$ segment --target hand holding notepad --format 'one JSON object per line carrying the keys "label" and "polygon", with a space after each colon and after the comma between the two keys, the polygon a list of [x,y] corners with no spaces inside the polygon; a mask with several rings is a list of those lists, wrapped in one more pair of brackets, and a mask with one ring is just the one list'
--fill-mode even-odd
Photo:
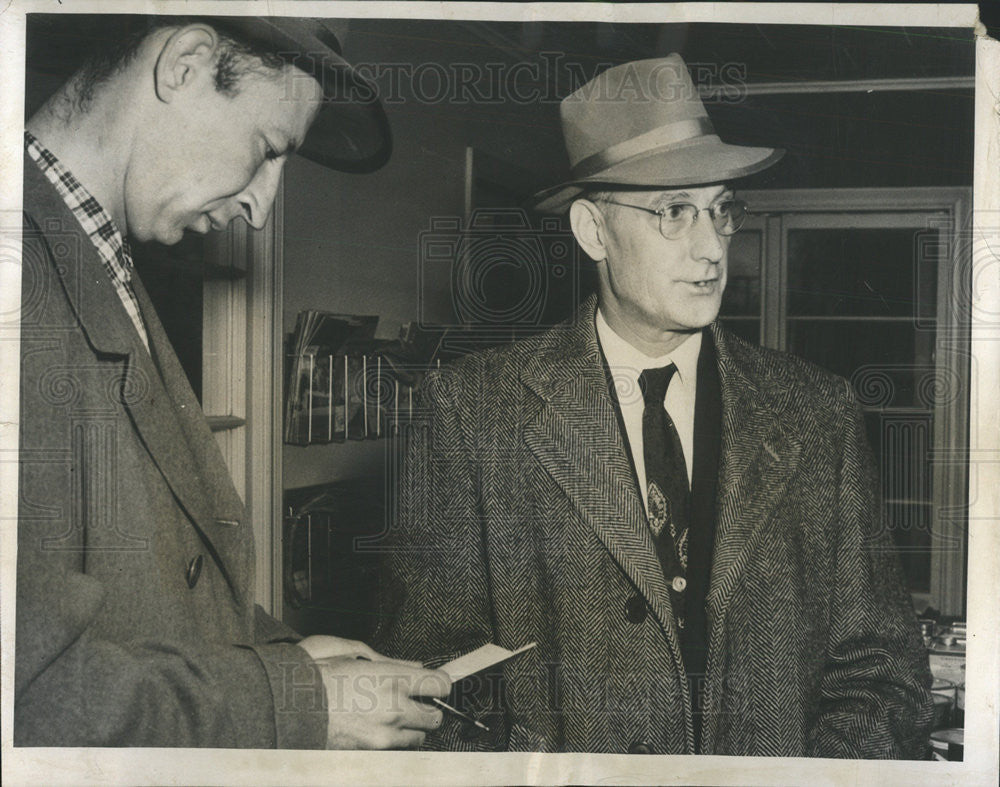
{"label": "hand holding notepad", "polygon": [[[530,649],[535,647],[537,643],[533,642],[514,651],[489,643],[479,648],[438,667],[438,669],[448,674],[453,684],[471,675],[501,663]],[[432,702],[441,709],[467,721],[484,730],[490,731],[486,725],[439,699],[433,699]]]}
{"label": "hand holding notepad", "polygon": [[533,642],[513,651],[491,643],[479,648],[438,667],[449,675],[453,683],[461,680],[468,676],[494,666],[535,647],[537,643]]}

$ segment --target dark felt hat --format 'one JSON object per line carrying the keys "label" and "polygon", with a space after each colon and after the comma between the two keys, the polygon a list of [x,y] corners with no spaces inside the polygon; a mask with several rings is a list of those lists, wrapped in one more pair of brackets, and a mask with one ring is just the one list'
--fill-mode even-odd
{"label": "dark felt hat", "polygon": [[305,157],[340,171],[365,172],[376,170],[389,159],[392,147],[390,128],[375,87],[344,59],[335,29],[335,20],[283,17],[209,17],[210,21],[220,29],[233,31],[257,43],[318,80],[322,85],[325,101],[298,152]]}
{"label": "dark felt hat", "polygon": [[561,101],[560,110],[564,139],[571,166],[571,179],[535,194],[534,209],[551,213],[561,213],[582,193],[590,187],[668,188],[730,181],[763,170],[778,161],[785,152],[779,149],[730,145],[720,141],[680,55],[672,54],[664,58],[630,62],[606,70]]}
{"label": "dark felt hat", "polygon": [[389,158],[392,146],[389,124],[378,97],[377,88],[344,59],[336,29],[344,27],[343,20],[288,17],[31,14],[29,18],[26,50],[29,68],[44,73],[68,77],[94,51],[111,51],[125,39],[163,24],[185,24],[196,21],[205,22],[260,51],[276,55],[317,79],[323,87],[324,103],[299,150],[299,154],[326,166],[347,172],[370,172],[382,166]]}

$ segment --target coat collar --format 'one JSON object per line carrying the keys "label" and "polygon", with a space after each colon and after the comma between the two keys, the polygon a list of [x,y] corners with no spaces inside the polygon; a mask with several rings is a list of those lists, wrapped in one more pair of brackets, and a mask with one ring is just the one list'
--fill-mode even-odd
{"label": "coat collar", "polygon": [[26,154],[24,158],[24,188],[26,212],[49,249],[51,258],[56,264],[28,272],[47,284],[53,271],[61,284],[88,342],[99,352],[110,355],[128,355],[133,351],[135,329],[117,297],[109,298],[108,293],[114,293],[113,284],[90,239],[69,208],[32,159]]}
{"label": "coat collar", "polygon": [[232,565],[224,556],[236,554],[230,542],[239,537],[234,526],[217,523],[241,521],[243,509],[225,469],[224,461],[201,413],[201,409],[138,276],[133,276],[132,283],[147,329],[150,347],[148,352],[117,296],[96,250],[66,204],[30,158],[24,158],[26,218],[49,249],[52,265],[47,260],[29,273],[44,284],[57,277],[87,342],[101,355],[120,358],[125,370],[118,395],[149,453],[176,498],[202,536],[235,594],[242,585],[234,572],[245,573],[246,567]]}

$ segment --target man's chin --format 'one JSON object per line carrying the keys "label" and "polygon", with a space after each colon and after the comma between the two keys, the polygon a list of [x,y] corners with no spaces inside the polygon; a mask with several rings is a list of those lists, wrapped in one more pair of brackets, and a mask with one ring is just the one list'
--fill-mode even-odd
{"label": "man's chin", "polygon": [[717,319],[719,312],[719,308],[698,310],[687,317],[680,325],[678,332],[683,332],[694,333],[708,326]]}
{"label": "man's chin", "polygon": [[180,242],[183,238],[185,233],[184,228],[178,227],[166,227],[159,228],[149,233],[148,240],[152,240],[164,245],[174,245]]}

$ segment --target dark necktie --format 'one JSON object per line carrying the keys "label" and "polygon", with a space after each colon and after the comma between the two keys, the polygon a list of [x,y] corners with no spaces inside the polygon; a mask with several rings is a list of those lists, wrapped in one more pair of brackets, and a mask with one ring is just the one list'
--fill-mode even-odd
{"label": "dark necktie", "polygon": [[[686,465],[678,433],[663,404],[668,385],[677,368],[674,364],[660,368],[644,370],[638,379],[644,396],[643,439],[649,521],[666,572],[674,590],[681,594],[686,583],[682,575],[687,569],[687,557],[689,490]],[[674,557],[680,568],[678,577],[671,576],[677,569],[670,557]],[[671,550],[673,555],[663,554]]]}

